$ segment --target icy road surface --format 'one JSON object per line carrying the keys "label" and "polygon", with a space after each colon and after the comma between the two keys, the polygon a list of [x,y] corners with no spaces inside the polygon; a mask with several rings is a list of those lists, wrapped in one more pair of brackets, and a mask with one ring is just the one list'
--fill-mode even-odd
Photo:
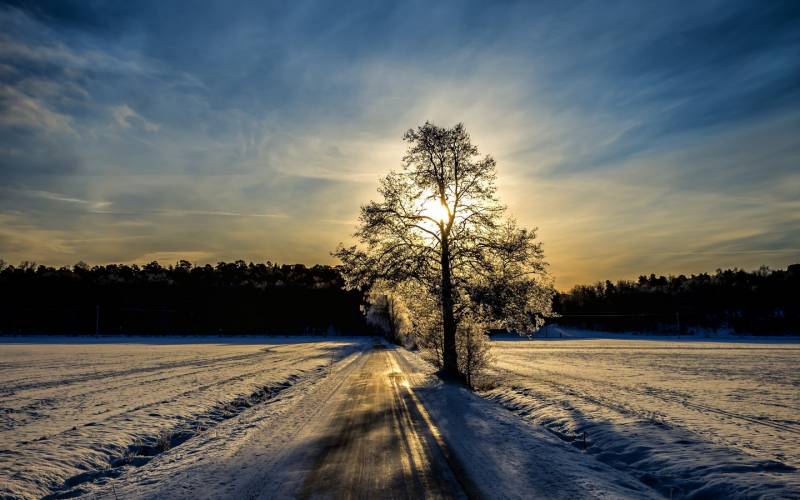
{"label": "icy road surface", "polygon": [[639,339],[630,336],[626,339],[558,339],[493,341],[499,386],[483,394],[537,425],[547,428],[556,436],[621,471],[625,471],[664,494],[673,498],[693,495],[723,497],[767,496],[800,498],[800,370],[800,343],[759,341],[694,341]]}

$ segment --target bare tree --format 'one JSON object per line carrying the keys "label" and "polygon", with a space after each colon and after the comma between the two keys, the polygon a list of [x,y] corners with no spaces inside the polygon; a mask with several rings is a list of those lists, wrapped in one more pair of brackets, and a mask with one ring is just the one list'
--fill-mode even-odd
{"label": "bare tree", "polygon": [[427,122],[416,129],[411,129],[403,136],[408,145],[401,171],[389,173],[381,182],[379,189],[382,201],[372,201],[361,207],[360,224],[355,235],[360,245],[349,247],[340,246],[334,254],[342,260],[344,275],[350,287],[367,286],[376,281],[399,285],[413,280],[437,298],[441,316],[442,367],[446,374],[459,374],[458,352],[456,340],[459,319],[468,313],[488,327],[502,327],[525,331],[533,330],[550,310],[552,287],[546,273],[541,244],[535,241],[535,232],[518,227],[513,220],[504,218],[505,208],[496,197],[496,161],[490,156],[480,156],[462,123],[448,129]]}

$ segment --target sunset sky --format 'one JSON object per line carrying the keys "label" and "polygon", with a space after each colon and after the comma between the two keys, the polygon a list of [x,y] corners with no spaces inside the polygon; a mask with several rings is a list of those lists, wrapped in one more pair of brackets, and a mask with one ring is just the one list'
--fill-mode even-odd
{"label": "sunset sky", "polygon": [[696,2],[362,2],[237,2],[93,1],[11,2],[0,6],[0,258],[13,265],[25,259],[51,265],[190,260],[199,263],[238,259],[287,263],[335,263],[329,252],[353,233],[360,204],[376,196],[378,179],[401,164],[403,131],[429,120],[446,127],[462,121],[481,150],[497,158],[500,196],[522,225],[537,226],[558,288],[604,279],[632,278],[644,273],[691,273],[725,267],[783,266],[800,260],[800,1],[724,1]]}

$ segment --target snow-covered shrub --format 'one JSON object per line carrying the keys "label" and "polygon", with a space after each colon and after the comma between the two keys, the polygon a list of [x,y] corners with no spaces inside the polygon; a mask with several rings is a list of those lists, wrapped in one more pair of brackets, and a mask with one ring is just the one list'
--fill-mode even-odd
{"label": "snow-covered shrub", "polygon": [[408,284],[398,289],[398,296],[402,298],[407,314],[409,328],[405,344],[419,349],[423,358],[430,362],[438,368],[442,368],[443,354],[442,320],[437,297],[422,287]]}
{"label": "snow-covered shrub", "polygon": [[486,326],[470,318],[463,318],[458,325],[456,335],[459,371],[470,388],[474,388],[477,379],[491,363],[490,342],[486,332]]}

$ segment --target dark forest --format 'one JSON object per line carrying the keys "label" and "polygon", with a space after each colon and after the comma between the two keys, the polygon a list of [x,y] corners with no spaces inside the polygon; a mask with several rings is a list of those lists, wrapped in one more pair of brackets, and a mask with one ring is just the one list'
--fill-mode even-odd
{"label": "dark forest", "polygon": [[270,263],[221,262],[216,265],[194,266],[185,260],[164,268],[157,261],[143,266],[111,265],[90,267],[82,263],[72,267],[55,268],[27,263],[16,266],[4,266],[0,271],[0,331],[4,333],[83,334],[251,334],[324,335],[368,333],[361,311],[363,296],[358,292],[345,291],[339,272],[332,266],[281,265]]}
{"label": "dark forest", "polygon": [[593,285],[579,285],[567,292],[557,294],[554,300],[554,310],[563,317],[554,320],[561,325],[608,331],[656,331],[671,333],[717,332],[724,329],[740,334],[787,334],[800,332],[800,264],[794,264],[783,270],[772,270],[766,267],[750,272],[739,269],[718,270],[713,274],[704,273],[688,276],[640,276],[637,281],[600,282]]}
{"label": "dark forest", "polygon": [[[218,334],[357,335],[374,333],[364,321],[365,294],[346,290],[338,268],[319,264],[314,266],[235,262],[198,266],[182,261],[165,267],[154,261],[144,266],[126,265],[51,267],[25,262],[17,266],[3,264],[0,270],[0,331],[4,334]],[[800,332],[800,263],[779,271],[763,267],[755,271],[731,269],[688,276],[640,276],[637,281],[625,280],[577,286],[554,297],[555,323],[566,326],[609,331],[639,331],[686,334],[727,330],[739,334],[786,334]]]}

